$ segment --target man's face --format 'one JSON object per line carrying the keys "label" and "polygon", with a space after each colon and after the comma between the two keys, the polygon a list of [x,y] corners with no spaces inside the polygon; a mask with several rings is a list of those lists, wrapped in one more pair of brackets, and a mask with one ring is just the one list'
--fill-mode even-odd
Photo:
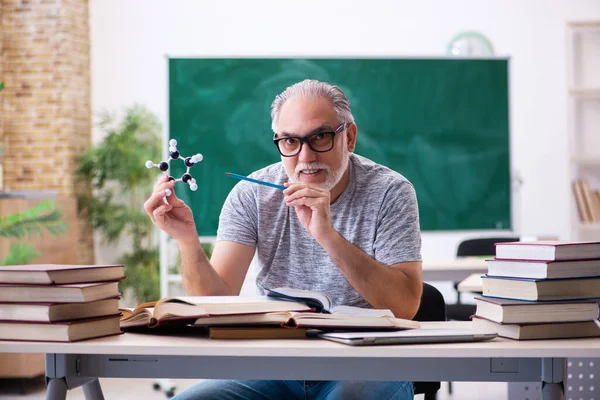
{"label": "man's face", "polygon": [[[301,182],[316,185],[329,190],[333,189],[340,181],[346,171],[350,152],[354,150],[355,130],[353,124],[348,124],[347,128],[334,135],[334,144],[332,150],[325,152],[317,152],[312,150],[307,143],[303,143],[300,153],[291,157],[282,157],[282,161],[288,176],[291,182]],[[334,132],[341,124],[331,102],[326,98],[311,99],[293,98],[285,102],[280,111],[277,123],[277,138],[289,136],[302,137],[318,132]]]}

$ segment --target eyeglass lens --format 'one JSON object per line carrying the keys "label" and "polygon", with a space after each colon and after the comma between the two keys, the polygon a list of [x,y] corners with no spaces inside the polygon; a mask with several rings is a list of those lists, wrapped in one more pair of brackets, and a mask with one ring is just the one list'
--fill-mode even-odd
{"label": "eyeglass lens", "polygon": [[[316,133],[307,137],[307,141],[311,149],[318,152],[323,152],[331,150],[333,146],[333,135],[331,131],[326,133]],[[302,142],[299,138],[289,137],[278,141],[278,146],[283,155],[293,155],[299,152]]]}

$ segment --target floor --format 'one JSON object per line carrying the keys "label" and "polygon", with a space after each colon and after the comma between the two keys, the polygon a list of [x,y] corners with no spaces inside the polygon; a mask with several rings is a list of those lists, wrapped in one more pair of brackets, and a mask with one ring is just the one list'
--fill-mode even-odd
{"label": "floor", "polygon": [[[158,400],[168,399],[164,393],[153,389],[153,384],[158,381],[151,379],[126,379],[107,378],[99,380],[106,400],[117,399],[122,400],[131,399]],[[448,394],[447,383],[443,383],[438,395],[438,400],[507,400],[507,384],[503,383],[468,382],[453,382],[453,395]],[[19,394],[20,386],[18,381],[12,380],[0,380],[0,400],[30,400],[45,399],[45,383],[43,378],[26,381],[26,395]],[[174,383],[179,391],[193,384],[195,380],[169,380],[160,382]],[[68,392],[67,400],[84,400],[82,388],[77,388]],[[422,400],[424,396],[420,395],[414,399]]]}

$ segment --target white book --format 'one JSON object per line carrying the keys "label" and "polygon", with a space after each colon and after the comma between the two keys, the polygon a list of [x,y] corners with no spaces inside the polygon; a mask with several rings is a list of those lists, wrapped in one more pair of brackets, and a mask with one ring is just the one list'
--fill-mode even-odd
{"label": "white book", "polygon": [[584,260],[544,261],[520,260],[513,260],[496,259],[492,260],[487,260],[488,270],[488,275],[494,276],[515,277],[538,279],[553,279],[564,278],[593,277],[600,276],[600,259]]}
{"label": "white book", "polygon": [[495,247],[496,251],[495,258],[500,259],[533,260],[549,261],[560,260],[569,260],[596,259],[600,258],[600,242],[586,241],[582,241],[578,242],[553,240],[554,241],[504,242],[496,243]]}
{"label": "white book", "polygon": [[498,323],[513,324],[538,323],[566,322],[585,321],[593,321],[599,317],[599,304],[595,301],[568,301],[546,302],[535,302],[475,296],[476,310],[475,315]]}

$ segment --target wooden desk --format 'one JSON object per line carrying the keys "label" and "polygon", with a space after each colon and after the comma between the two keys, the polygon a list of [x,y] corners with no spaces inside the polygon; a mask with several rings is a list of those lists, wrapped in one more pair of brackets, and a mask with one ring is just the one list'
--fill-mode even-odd
{"label": "wooden desk", "polygon": [[422,275],[424,281],[444,281],[459,282],[471,275],[477,273],[483,275],[488,271],[486,260],[482,258],[474,258],[466,257],[447,260],[424,260],[422,264]]}
{"label": "wooden desk", "polygon": [[[426,345],[406,345],[355,347],[321,340],[213,340],[201,337],[176,337],[127,333],[123,335],[72,343],[0,342],[0,352],[46,352],[46,372],[48,379],[47,400],[65,399],[67,390],[82,385],[86,399],[103,399],[98,377],[148,378],[233,378],[237,379],[366,380],[461,381],[543,382],[542,400],[564,400],[563,383],[566,379],[566,358],[600,358],[600,338],[561,340],[516,341],[498,338],[485,342]],[[440,327],[468,328],[471,322],[422,323],[424,329]]]}

